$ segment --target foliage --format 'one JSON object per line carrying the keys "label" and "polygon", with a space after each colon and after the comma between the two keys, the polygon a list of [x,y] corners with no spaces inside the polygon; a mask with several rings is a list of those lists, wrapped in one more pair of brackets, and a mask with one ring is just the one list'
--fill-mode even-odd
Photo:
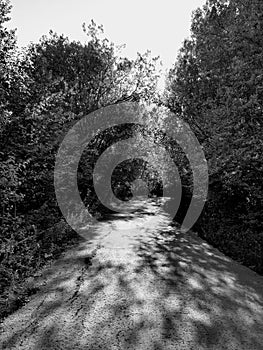
{"label": "foliage", "polygon": [[158,76],[157,65],[158,58],[150,58],[150,52],[139,54],[135,60],[119,57],[116,46],[105,38],[102,26],[97,26],[93,21],[87,26],[83,24],[83,29],[87,36],[87,43],[72,42],[66,37],[50,31],[49,35],[43,36],[38,43],[34,43],[23,49],[19,49],[16,45],[15,31],[6,29],[5,26],[11,7],[8,0],[0,0],[0,162],[0,229],[0,258],[1,264],[0,277],[1,283],[0,314],[4,315],[10,307],[8,300],[21,279],[24,279],[48,260],[53,258],[68,246],[68,242],[74,242],[79,239],[63,220],[56,201],[53,182],[55,158],[59,145],[65,134],[73,124],[85,115],[101,107],[127,100],[152,100],[156,98],[156,85]]}
{"label": "foliage", "polygon": [[203,8],[196,11],[193,16],[191,38],[185,41],[175,65],[170,71],[167,83],[166,102],[170,109],[180,114],[190,125],[195,132],[203,146],[209,163],[210,181],[209,199],[203,216],[198,224],[203,227],[204,236],[227,252],[262,272],[263,267],[262,212],[263,197],[262,184],[263,167],[262,162],[262,91],[263,77],[262,72],[263,44],[262,39],[263,17],[263,4],[258,1],[231,1],[209,0]]}
{"label": "foliage", "polygon": [[[38,42],[19,50],[16,45],[15,31],[6,29],[5,25],[11,8],[8,0],[0,0],[0,199],[0,253],[1,269],[0,314],[4,315],[16,305],[14,294],[19,282],[57,255],[71,243],[79,239],[64,221],[57,205],[53,182],[55,158],[59,146],[65,134],[76,121],[101,107],[126,101],[137,101],[149,106],[153,102],[160,108],[160,102],[156,87],[159,74],[157,57],[152,58],[150,52],[140,54],[133,60],[120,56],[118,48],[105,37],[102,26],[97,26],[93,21],[83,29],[87,36],[87,43],[76,42],[51,31]],[[209,164],[210,180],[209,195],[204,212],[197,225],[200,234],[228,254],[259,272],[263,272],[263,258],[262,211],[263,205],[262,178],[263,168],[262,161],[263,49],[263,3],[256,0],[208,0],[205,6],[194,13],[191,27],[192,35],[185,41],[174,66],[168,75],[165,103],[168,108],[189,123],[203,147]],[[154,108],[148,128],[130,130],[124,125],[95,136],[83,153],[78,170],[78,186],[84,202],[96,213],[100,210],[92,185],[92,170],[100,154],[113,143],[131,136],[137,136],[137,147],[144,147],[144,134],[158,145],[162,143],[178,166],[183,185],[183,202],[176,219],[180,221],[187,209],[192,191],[192,174],[186,157],[177,145],[167,138],[161,127],[167,128],[166,121]],[[140,177],[151,185],[152,194],[163,192],[158,175],[146,164],[135,160],[133,164],[129,161],[116,168],[112,180],[112,186],[118,198],[131,198],[131,182]],[[165,158],[160,154],[157,161],[165,167]],[[156,114],[162,117],[154,121]],[[151,161],[156,163],[156,154]]]}

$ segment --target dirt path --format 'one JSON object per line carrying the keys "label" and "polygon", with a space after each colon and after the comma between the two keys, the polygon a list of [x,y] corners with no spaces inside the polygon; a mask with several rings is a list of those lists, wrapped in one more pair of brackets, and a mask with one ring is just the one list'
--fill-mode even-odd
{"label": "dirt path", "polygon": [[207,244],[193,233],[183,234],[168,224],[166,216],[150,201],[139,214],[127,216],[117,215],[101,222],[92,229],[93,238],[65,255],[51,267],[44,272],[39,282],[40,291],[29,303],[12,315],[5,319],[1,326],[0,349],[51,350],[66,350],[83,349],[88,350],[139,349],[143,350],[210,349],[263,350],[263,278],[252,271],[234,262]]}

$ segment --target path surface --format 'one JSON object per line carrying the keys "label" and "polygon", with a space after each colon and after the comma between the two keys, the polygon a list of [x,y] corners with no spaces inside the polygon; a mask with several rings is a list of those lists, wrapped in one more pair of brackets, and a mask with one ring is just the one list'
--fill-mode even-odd
{"label": "path surface", "polygon": [[130,216],[117,215],[99,223],[92,231],[93,236],[90,241],[67,253],[51,267],[44,271],[43,275],[38,282],[41,287],[39,293],[34,296],[28,304],[6,319],[1,326],[0,341],[0,349],[51,350],[88,350],[139,349],[143,350],[210,349],[263,350],[263,278],[252,271],[234,262],[207,244],[193,233],[182,234],[176,228],[169,225],[165,216],[153,202],[149,202],[141,212]]}

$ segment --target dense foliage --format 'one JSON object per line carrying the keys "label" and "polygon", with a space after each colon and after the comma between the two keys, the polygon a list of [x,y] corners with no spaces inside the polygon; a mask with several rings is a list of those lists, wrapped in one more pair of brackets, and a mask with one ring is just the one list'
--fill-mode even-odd
{"label": "dense foliage", "polygon": [[[57,205],[53,182],[55,159],[59,145],[65,134],[76,121],[101,107],[125,101],[155,102],[158,107],[163,103],[156,90],[158,75],[158,58],[151,58],[150,52],[138,54],[135,60],[120,57],[117,47],[103,36],[103,28],[93,23],[82,26],[88,40],[86,44],[73,41],[52,31],[38,42],[18,50],[14,31],[6,29],[5,25],[11,8],[8,0],[0,0],[0,216],[0,285],[0,316],[6,315],[25,300],[30,291],[21,291],[18,282],[31,275],[48,260],[54,258],[68,245],[79,239],[64,221]],[[189,123],[202,145],[208,161],[210,176],[208,200],[205,209],[196,226],[202,236],[231,256],[259,272],[263,273],[263,236],[262,229],[263,203],[262,180],[263,171],[262,158],[263,48],[263,3],[259,0],[208,0],[205,6],[194,13],[192,23],[190,39],[185,40],[174,66],[169,72],[164,99],[166,107]],[[123,139],[150,131],[144,130],[130,130],[124,125],[116,129],[98,134],[83,153],[78,170],[78,185],[81,196],[87,206],[96,214],[100,209],[92,184],[92,172],[99,155],[115,141],[114,134]],[[162,195],[162,185],[158,175],[145,163],[136,160],[125,162],[114,170],[112,186],[117,197],[123,199],[132,198],[131,182],[140,176],[150,186],[152,194]],[[176,220],[182,220],[187,210],[192,189],[192,173],[186,156],[178,146],[157,130],[161,126],[160,119],[156,124],[152,121],[150,134],[154,142],[162,141],[178,166],[183,185],[183,199]],[[158,156],[159,168],[165,167],[164,161]]]}
{"label": "dense foliage", "polygon": [[85,115],[103,106],[125,100],[156,99],[155,89],[158,75],[156,64],[158,58],[150,58],[150,52],[139,54],[135,60],[119,57],[117,48],[104,37],[103,28],[92,22],[89,26],[83,25],[83,29],[87,36],[87,44],[71,42],[65,37],[52,32],[47,36],[43,36],[39,42],[18,50],[14,31],[7,30],[5,26],[11,8],[8,0],[0,0],[0,95],[1,99],[0,112],[0,192],[0,243],[1,247],[0,254],[1,267],[0,272],[1,291],[0,310],[1,315],[16,307],[21,301],[17,300],[16,293],[20,295],[18,280],[31,274],[44,263],[58,254],[70,243],[78,239],[73,230],[70,230],[63,220],[57,205],[53,183],[55,156],[62,138],[72,124]]}
{"label": "dense foliage", "polygon": [[170,70],[167,85],[166,102],[170,109],[181,115],[190,125],[198,137],[205,151],[209,165],[210,179],[209,196],[205,211],[199,221],[199,229],[203,236],[234,258],[259,271],[263,272],[263,234],[262,230],[263,202],[262,180],[263,172],[262,151],[263,135],[262,131],[263,91],[263,1],[252,0],[236,1],[209,0],[203,8],[196,11],[193,16],[190,39],[185,41],[174,67]]}

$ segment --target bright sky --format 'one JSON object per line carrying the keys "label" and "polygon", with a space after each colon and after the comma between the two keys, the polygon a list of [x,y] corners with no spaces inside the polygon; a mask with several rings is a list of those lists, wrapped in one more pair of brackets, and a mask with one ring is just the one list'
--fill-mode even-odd
{"label": "bright sky", "polygon": [[26,46],[30,41],[37,42],[41,36],[48,33],[50,29],[60,34],[64,34],[72,40],[86,41],[86,36],[82,30],[82,22],[89,24],[92,18],[98,25],[102,24],[104,28],[105,36],[116,44],[127,44],[122,54],[130,58],[134,58],[137,52],[145,52],[148,48],[154,56],[159,55],[161,58],[165,69],[170,67],[174,63],[179,49],[184,39],[189,36],[190,32],[191,15],[192,11],[204,4],[206,0],[131,0],[129,1],[119,0],[25,0],[10,0],[13,7],[11,14],[11,20],[8,25],[9,28],[17,28],[18,45],[22,46]]}

